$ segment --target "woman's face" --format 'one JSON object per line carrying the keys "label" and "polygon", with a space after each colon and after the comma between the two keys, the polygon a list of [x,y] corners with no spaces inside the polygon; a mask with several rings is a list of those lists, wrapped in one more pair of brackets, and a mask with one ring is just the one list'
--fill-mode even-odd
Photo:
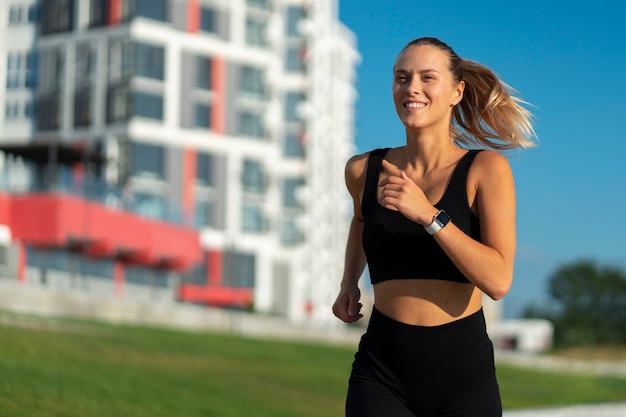
{"label": "woman's face", "polygon": [[420,129],[431,128],[449,129],[452,108],[462,99],[464,82],[455,83],[449,68],[449,58],[446,52],[430,45],[410,46],[399,55],[394,66],[394,73],[392,89],[396,111],[400,119],[407,129]]}

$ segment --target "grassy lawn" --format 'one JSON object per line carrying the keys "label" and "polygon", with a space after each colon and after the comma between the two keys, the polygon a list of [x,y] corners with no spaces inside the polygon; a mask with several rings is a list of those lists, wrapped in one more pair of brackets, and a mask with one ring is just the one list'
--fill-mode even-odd
{"label": "grassy lawn", "polygon": [[[79,416],[186,417],[233,417],[342,416],[347,379],[353,355],[352,348],[291,342],[263,340],[206,332],[188,332],[175,330],[41,319],[28,321],[26,325],[0,324],[0,416],[23,417]],[[626,401],[626,378],[604,378],[544,373],[498,365],[498,373],[505,408],[531,407],[589,402]]]}

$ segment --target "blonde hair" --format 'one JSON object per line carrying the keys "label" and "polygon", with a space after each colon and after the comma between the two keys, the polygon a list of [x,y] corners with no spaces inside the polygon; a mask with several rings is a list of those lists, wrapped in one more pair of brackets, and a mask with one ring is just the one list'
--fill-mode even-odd
{"label": "blonde hair", "polygon": [[423,37],[413,40],[404,47],[403,51],[411,46],[428,45],[436,47],[446,52],[450,59],[450,69],[455,83],[466,82],[462,101],[454,107],[451,123],[451,139],[460,144],[500,150],[507,150],[520,147],[524,148],[535,146],[536,135],[532,125],[533,114],[523,106],[529,104],[514,95],[516,91],[499,79],[495,73],[485,66],[476,62],[460,58],[448,45],[436,38]]}

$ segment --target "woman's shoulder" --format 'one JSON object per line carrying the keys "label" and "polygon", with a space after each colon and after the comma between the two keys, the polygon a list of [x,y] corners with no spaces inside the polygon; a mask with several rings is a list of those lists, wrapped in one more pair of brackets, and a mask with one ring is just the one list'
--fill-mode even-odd
{"label": "woman's shoulder", "polygon": [[494,150],[480,150],[477,154],[470,168],[468,176],[468,180],[472,183],[476,184],[480,187],[480,183],[492,183],[493,181],[504,180],[512,176],[510,164],[506,156],[499,152]]}
{"label": "woman's shoulder", "polygon": [[509,169],[510,167],[507,157],[500,152],[493,150],[476,150],[476,156],[474,162],[472,166],[480,170],[486,170],[490,171],[494,170]]}
{"label": "woman's shoulder", "polygon": [[357,177],[363,174],[366,169],[367,163],[371,155],[378,155],[382,157],[393,148],[377,148],[368,151],[351,156],[348,160],[346,164],[346,175],[350,174],[353,176]]}

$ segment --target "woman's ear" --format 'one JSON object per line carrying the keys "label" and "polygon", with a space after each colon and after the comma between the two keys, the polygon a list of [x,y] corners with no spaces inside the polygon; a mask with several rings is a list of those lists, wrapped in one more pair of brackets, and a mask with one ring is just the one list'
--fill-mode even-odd
{"label": "woman's ear", "polygon": [[456,87],[455,89],[455,93],[453,99],[452,106],[455,106],[462,100],[464,91],[465,83],[464,81],[460,81]]}

